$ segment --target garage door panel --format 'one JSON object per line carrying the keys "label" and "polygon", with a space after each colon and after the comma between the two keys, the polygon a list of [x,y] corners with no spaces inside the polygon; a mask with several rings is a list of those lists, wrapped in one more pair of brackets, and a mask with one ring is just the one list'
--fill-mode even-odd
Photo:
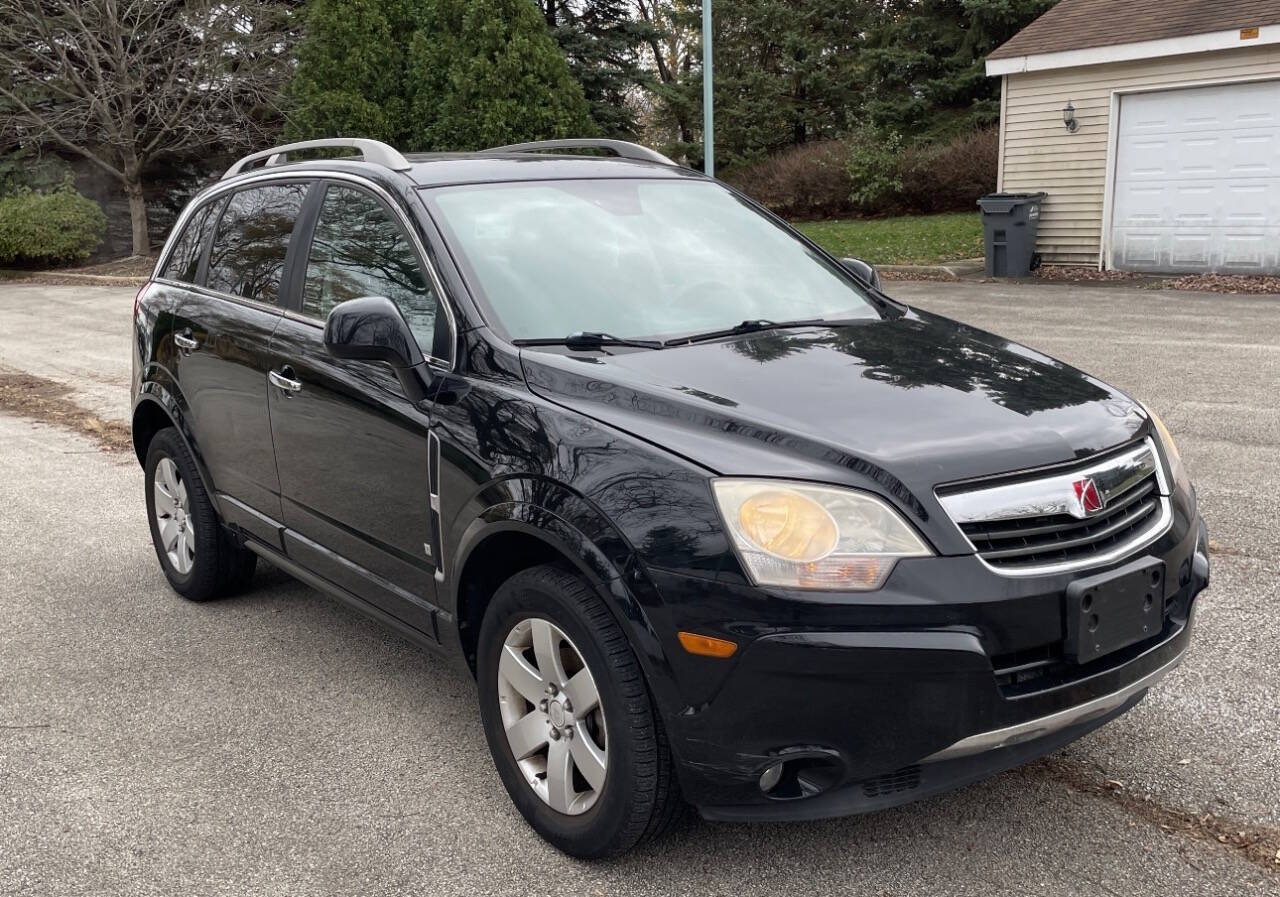
{"label": "garage door panel", "polygon": [[1274,81],[1239,84],[1135,94],[1122,98],[1130,113],[1121,120],[1119,136],[1124,137],[1142,134],[1184,134],[1203,131],[1218,132],[1244,128],[1272,127],[1280,125],[1280,111],[1274,107],[1276,86]]}
{"label": "garage door panel", "polygon": [[1219,227],[1244,226],[1267,227],[1280,221],[1280,178],[1274,178],[1265,183],[1239,181],[1151,182],[1116,184],[1116,207],[1113,219],[1116,225],[1179,226]]}
{"label": "garage door panel", "polygon": [[1160,266],[1162,235],[1159,231],[1144,231],[1137,229],[1130,229],[1121,234],[1119,242],[1116,247],[1117,255],[1126,259],[1128,270],[1153,270]]}
{"label": "garage door panel", "polygon": [[1280,228],[1267,228],[1252,232],[1175,232],[1166,228],[1148,230],[1134,229],[1126,231],[1114,247],[1115,255],[1127,258],[1125,270],[1152,272],[1186,272],[1244,274],[1260,274],[1280,271]]}
{"label": "garage door panel", "polygon": [[1121,100],[1111,228],[1112,262],[1118,268],[1130,270],[1273,273],[1280,272],[1280,80],[1130,95]]}
{"label": "garage door panel", "polygon": [[1118,182],[1141,180],[1161,180],[1172,177],[1183,178],[1234,178],[1276,175],[1280,170],[1280,127],[1273,132],[1243,132],[1239,134],[1211,134],[1178,137],[1134,138],[1124,149],[1125,168],[1117,172]]}
{"label": "garage door panel", "polygon": [[1213,234],[1207,231],[1198,233],[1188,230],[1175,232],[1172,239],[1171,263],[1176,266],[1207,270],[1212,264],[1212,254]]}
{"label": "garage door panel", "polygon": [[1277,262],[1272,251],[1270,260],[1268,256],[1269,250],[1273,250],[1277,239],[1280,239],[1280,229],[1274,229],[1269,232],[1264,230],[1253,233],[1228,233],[1224,248],[1223,267],[1235,270],[1261,270]]}

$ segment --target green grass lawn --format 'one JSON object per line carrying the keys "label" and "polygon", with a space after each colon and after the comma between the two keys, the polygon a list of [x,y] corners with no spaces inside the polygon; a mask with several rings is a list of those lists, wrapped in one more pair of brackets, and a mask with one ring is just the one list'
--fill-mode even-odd
{"label": "green grass lawn", "polygon": [[982,216],[976,211],[879,219],[854,219],[805,222],[796,222],[795,226],[813,240],[838,257],[857,257],[874,264],[924,265],[984,256]]}

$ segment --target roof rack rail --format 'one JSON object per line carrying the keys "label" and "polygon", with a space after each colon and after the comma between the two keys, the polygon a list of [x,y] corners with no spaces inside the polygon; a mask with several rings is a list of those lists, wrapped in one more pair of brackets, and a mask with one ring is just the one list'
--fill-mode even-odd
{"label": "roof rack rail", "polygon": [[524,153],[540,152],[546,150],[584,148],[609,150],[623,158],[660,163],[675,166],[675,161],[649,148],[631,142],[609,139],[579,138],[540,141],[495,147],[481,151],[481,154]]}
{"label": "roof rack rail", "polygon": [[242,173],[254,162],[265,159],[264,167],[286,164],[289,153],[303,150],[333,148],[346,148],[359,150],[364,161],[399,171],[407,171],[412,167],[402,154],[392,147],[377,140],[358,138],[327,138],[292,143],[275,147],[245,156],[233,164],[221,178],[226,179]]}

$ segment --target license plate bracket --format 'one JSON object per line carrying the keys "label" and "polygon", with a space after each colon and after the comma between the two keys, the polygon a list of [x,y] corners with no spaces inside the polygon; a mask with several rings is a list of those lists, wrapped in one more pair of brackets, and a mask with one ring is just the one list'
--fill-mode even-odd
{"label": "license plate bracket", "polygon": [[1074,581],[1066,589],[1066,610],[1067,636],[1064,646],[1064,656],[1078,663],[1085,663],[1158,634],[1163,629],[1165,577],[1165,564],[1157,559],[1143,559],[1116,571]]}

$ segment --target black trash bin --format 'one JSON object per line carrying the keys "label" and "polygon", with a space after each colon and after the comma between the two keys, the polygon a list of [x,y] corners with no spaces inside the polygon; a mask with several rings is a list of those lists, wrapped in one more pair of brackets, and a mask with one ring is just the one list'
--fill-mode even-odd
{"label": "black trash bin", "polygon": [[1027,277],[1035,266],[1036,255],[1035,250],[1041,203],[1048,194],[1040,193],[999,193],[987,195],[978,200],[984,222],[986,275],[996,277]]}

